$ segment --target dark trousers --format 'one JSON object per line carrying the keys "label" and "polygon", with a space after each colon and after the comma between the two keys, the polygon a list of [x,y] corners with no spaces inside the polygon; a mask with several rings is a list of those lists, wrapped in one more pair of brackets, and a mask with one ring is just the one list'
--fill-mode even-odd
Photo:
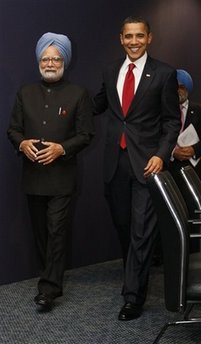
{"label": "dark trousers", "polygon": [[105,185],[105,195],[108,201],[114,223],[117,229],[122,249],[125,268],[123,294],[126,302],[133,302],[141,305],[145,302],[148,281],[149,271],[155,242],[157,235],[157,219],[149,191],[147,185],[139,182],[135,176],[130,163],[128,152],[120,150],[120,153],[118,167],[114,176],[114,177],[110,183]]}
{"label": "dark trousers", "polygon": [[66,258],[66,240],[69,227],[71,212],[70,213],[71,196],[49,196],[27,195],[29,209],[35,240],[37,250],[41,268],[40,277],[38,284],[38,289],[40,293],[45,293],[54,297],[62,295],[62,288],[63,276],[65,268]]}

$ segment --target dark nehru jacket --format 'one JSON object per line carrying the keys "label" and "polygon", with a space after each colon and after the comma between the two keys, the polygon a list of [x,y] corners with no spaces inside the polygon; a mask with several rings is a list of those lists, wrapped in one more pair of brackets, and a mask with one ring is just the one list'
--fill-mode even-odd
{"label": "dark nehru jacket", "polygon": [[78,86],[63,80],[53,83],[42,82],[22,87],[18,93],[12,115],[8,134],[9,138],[19,152],[19,146],[22,140],[27,139],[38,139],[62,144],[66,154],[58,158],[50,164],[46,165],[30,161],[23,153],[23,176],[22,180],[24,192],[28,194],[45,195],[70,194],[74,191],[76,183],[76,153],[79,153],[83,148],[89,144],[93,135],[92,112],[92,106],[90,98],[86,90]]}

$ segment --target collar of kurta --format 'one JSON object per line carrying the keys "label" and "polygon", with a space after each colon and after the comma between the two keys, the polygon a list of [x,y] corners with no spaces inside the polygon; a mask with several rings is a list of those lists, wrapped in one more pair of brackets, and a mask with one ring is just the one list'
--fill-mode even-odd
{"label": "collar of kurta", "polygon": [[42,85],[48,88],[56,88],[64,84],[65,81],[64,78],[61,78],[61,79],[55,82],[49,83],[51,82],[47,82],[44,80],[42,80]]}

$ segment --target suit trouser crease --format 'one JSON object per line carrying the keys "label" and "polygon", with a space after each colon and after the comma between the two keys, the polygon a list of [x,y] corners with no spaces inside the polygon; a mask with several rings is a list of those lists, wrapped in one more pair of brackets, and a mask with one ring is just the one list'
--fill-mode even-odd
{"label": "suit trouser crease", "polygon": [[149,191],[147,185],[139,182],[135,176],[131,166],[127,150],[125,151],[120,150],[119,161],[117,169],[111,182],[105,185],[105,194],[109,204],[113,221],[118,232],[123,254],[125,266],[124,281],[123,294],[126,302],[133,302],[138,304],[142,304],[145,302],[148,280],[150,266],[157,234],[157,219]]}
{"label": "suit trouser crease", "polygon": [[66,244],[67,236],[70,220],[70,205],[72,196],[43,196],[27,195],[32,225],[41,268],[40,277],[38,284],[39,292],[55,295],[62,293],[62,286],[65,267],[66,255]]}

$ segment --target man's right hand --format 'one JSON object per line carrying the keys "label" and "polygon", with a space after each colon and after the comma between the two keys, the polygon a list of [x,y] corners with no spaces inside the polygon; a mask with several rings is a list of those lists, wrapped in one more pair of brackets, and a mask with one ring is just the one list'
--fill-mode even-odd
{"label": "man's right hand", "polygon": [[194,149],[192,146],[178,147],[178,146],[174,149],[173,156],[174,158],[181,161],[190,159],[195,154]]}
{"label": "man's right hand", "polygon": [[37,158],[36,154],[38,151],[38,150],[34,145],[35,143],[39,143],[40,141],[41,140],[31,139],[27,139],[29,140],[24,140],[20,143],[19,150],[23,152],[27,157],[29,159],[33,162],[35,162],[36,158]]}

